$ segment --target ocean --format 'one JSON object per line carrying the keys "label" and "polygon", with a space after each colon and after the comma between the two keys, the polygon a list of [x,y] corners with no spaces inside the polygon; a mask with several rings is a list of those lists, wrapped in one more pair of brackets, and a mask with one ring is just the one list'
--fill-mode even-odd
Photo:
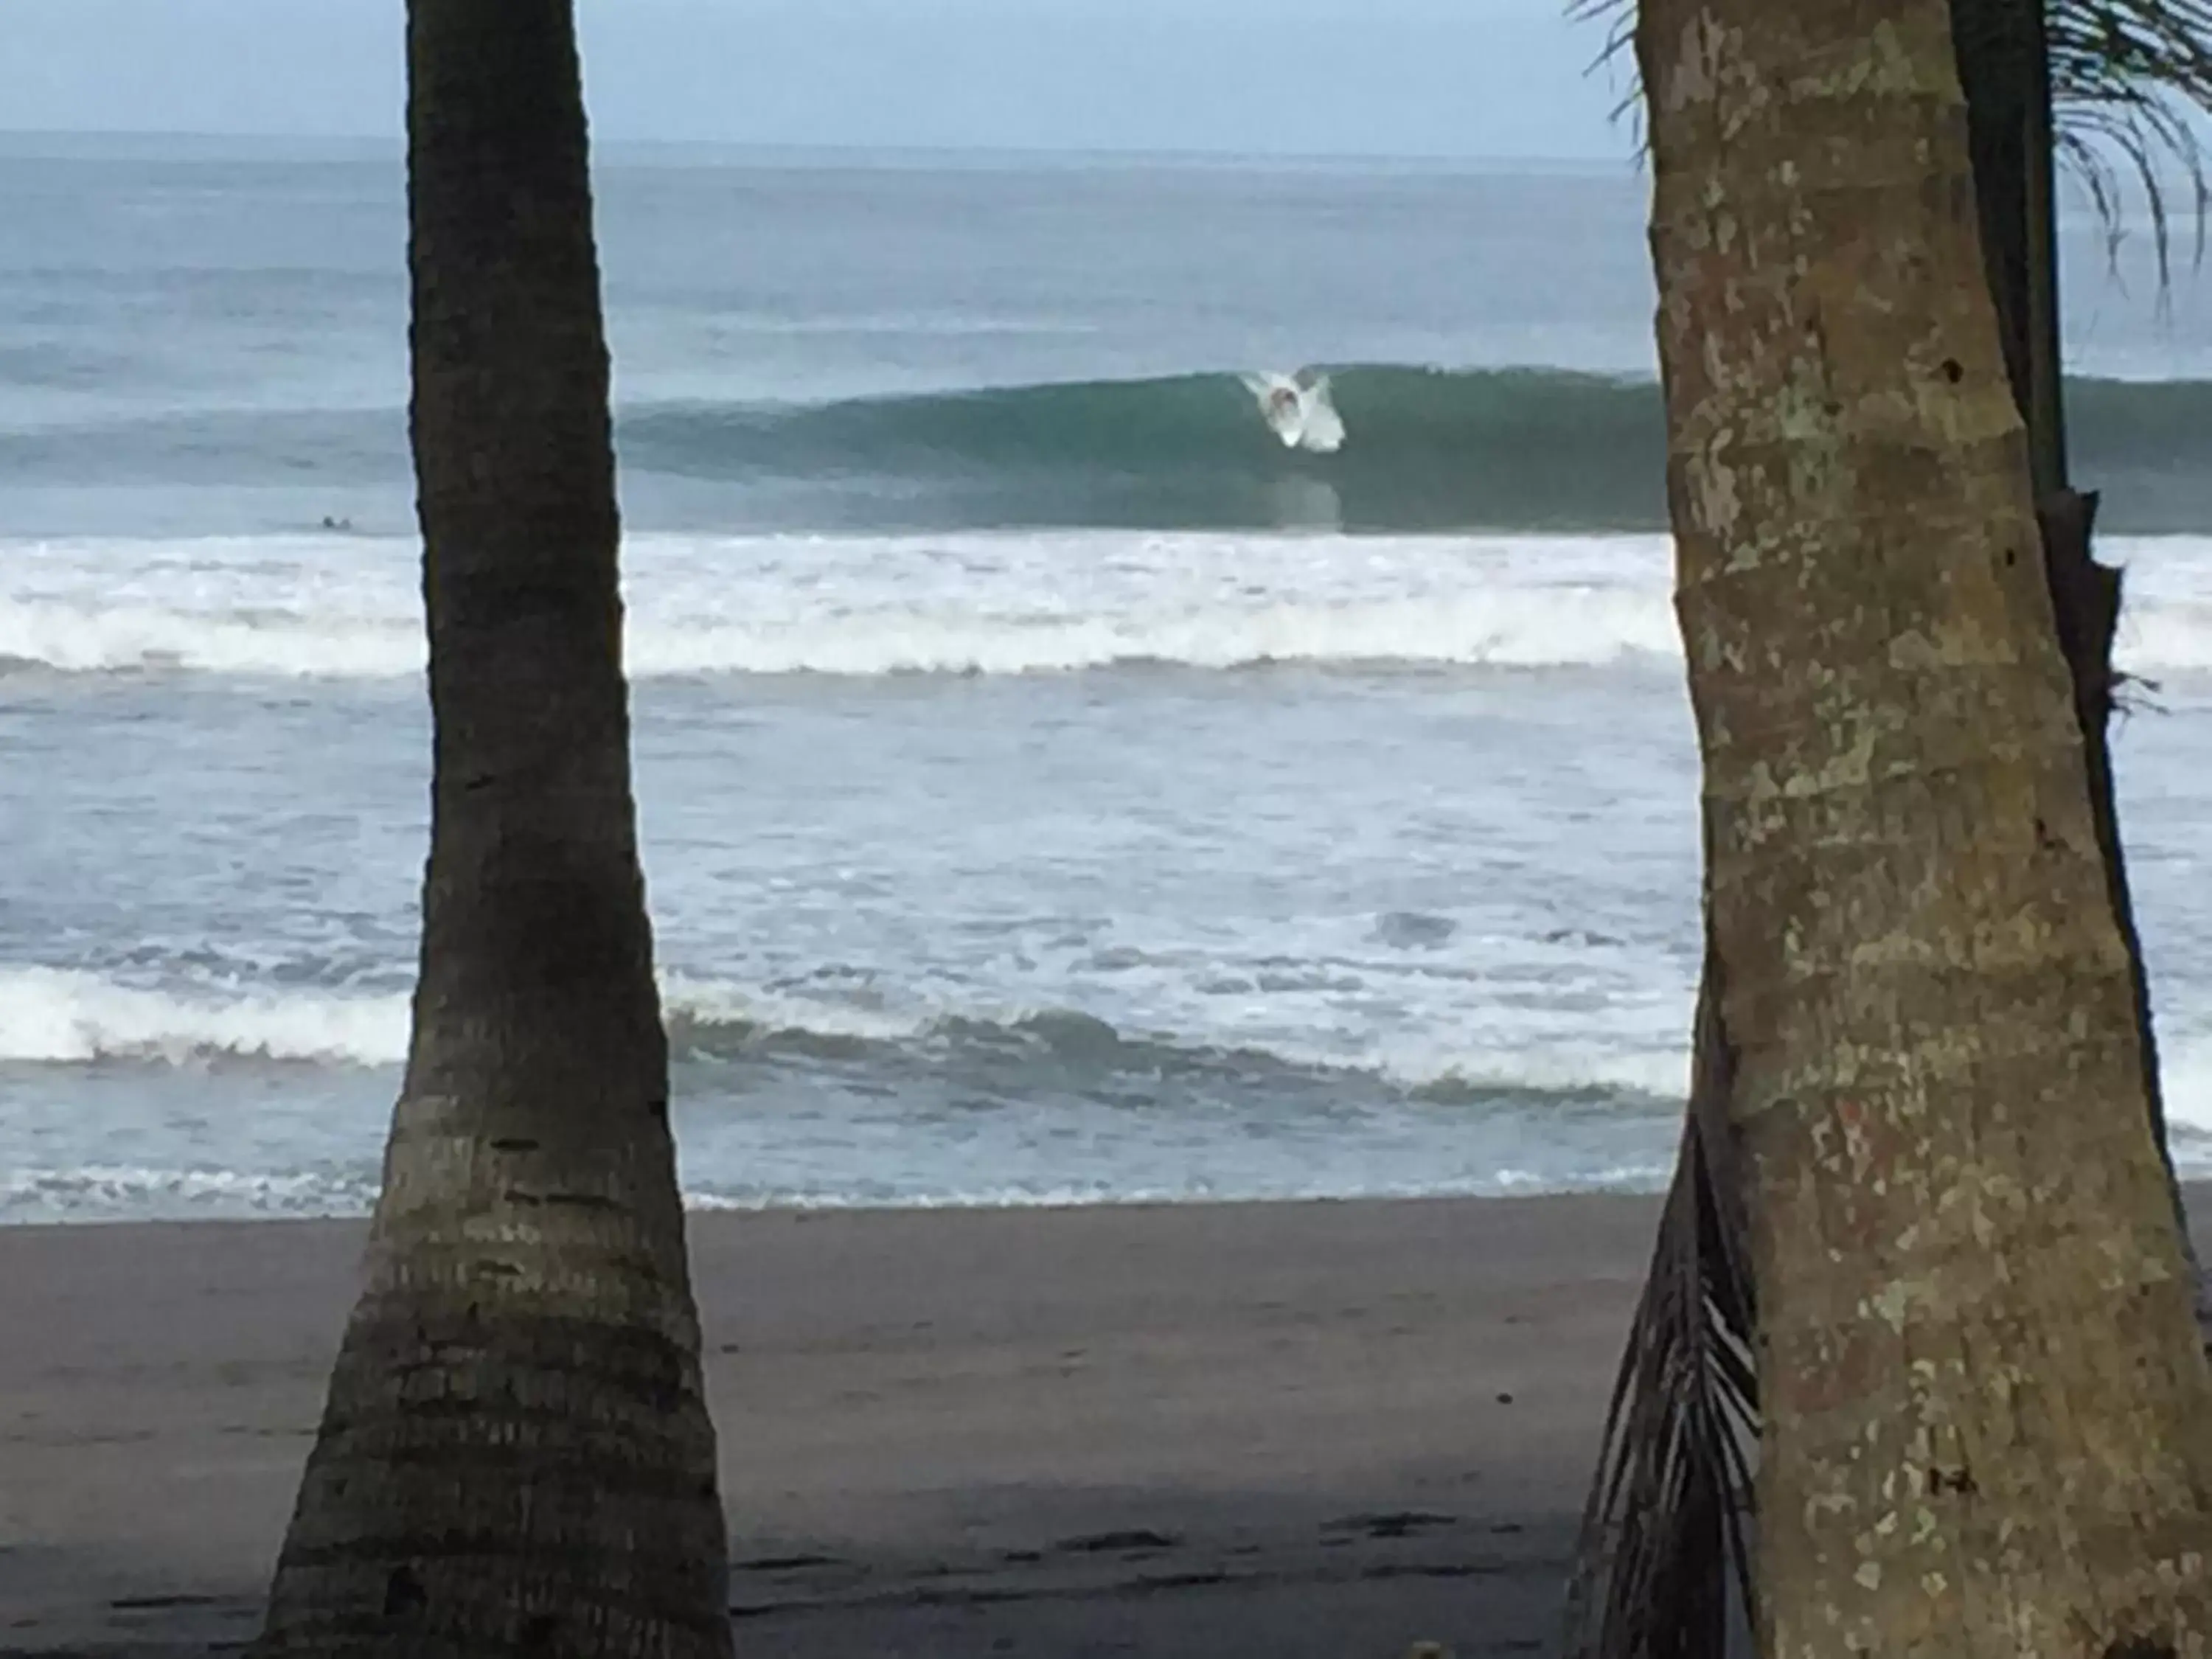
{"label": "ocean", "polygon": [[[1696,756],[1671,614],[1640,179],[1632,169],[609,150],[599,160],[600,224],[617,378],[641,821],[672,1032],[684,1184],[699,1205],[954,1205],[1651,1188],[1670,1167],[1697,962]],[[408,453],[402,169],[387,148],[0,138],[0,1218],[1,1222],[359,1212],[371,1202],[405,1035],[427,819],[428,730]],[[2142,235],[2112,255],[2086,216],[2067,233],[2076,471],[2106,493],[2104,552],[2130,570],[2122,662],[2137,678],[2116,738],[2123,811],[2183,1164],[2212,1173],[2212,894],[2197,855],[2212,789],[2212,288],[2184,264],[2162,296]],[[1347,437],[1334,454],[1284,448],[1239,375],[1326,368]]]}

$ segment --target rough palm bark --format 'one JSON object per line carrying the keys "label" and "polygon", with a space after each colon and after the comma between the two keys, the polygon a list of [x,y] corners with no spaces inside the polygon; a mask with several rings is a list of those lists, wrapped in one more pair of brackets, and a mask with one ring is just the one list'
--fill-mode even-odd
{"label": "rough palm bark", "polygon": [[[2197,6],[2158,15],[2159,33],[2142,32],[2151,13],[2092,0],[2054,0],[2051,9],[2013,0],[1951,0],[1954,53],[1962,84],[1983,248],[2008,377],[2024,420],[2057,635],[2070,674],[2109,896],[2129,954],[2148,1108],[2179,1217],[2182,1195],[2171,1168],[2149,998],[2117,818],[2108,731],[2118,683],[2112,657],[2121,601],[2121,573],[2096,562],[2090,549],[2097,497],[2071,489],[2066,453],[2054,204],[2057,152],[2066,149],[2094,194],[2112,200],[2116,163],[2161,147],[2193,163],[2186,135],[2165,125],[2186,100],[2212,98],[2202,41],[2211,15]],[[1717,1039],[1705,1014],[1711,986],[1701,994],[1689,1114],[1650,1273],[1632,1325],[1584,1522],[1569,1624],[1569,1651],[1589,1659],[1666,1659],[1713,1653],[1738,1635],[1749,1601],[1745,1548],[1755,1528],[1747,1464],[1737,1449],[1757,1420],[1756,1382],[1742,1368],[1713,1362],[1754,1339],[1756,1303],[1741,1262],[1748,1244]],[[2212,1285],[2198,1267],[2185,1227],[2201,1334],[2212,1341]],[[2071,105],[2073,129],[2055,121],[2054,99]]]}
{"label": "rough palm bark", "polygon": [[410,0],[409,26],[413,412],[435,734],[433,823],[411,1049],[389,1143],[365,1272],[276,1576],[261,1653],[452,1659],[495,1654],[720,1658],[730,1651],[725,1541],[667,1114],[667,1063],[634,825],[617,562],[617,520],[586,136],[570,0]]}
{"label": "rough palm bark", "polygon": [[2011,0],[1951,0],[1954,51],[1966,107],[1968,151],[1976,189],[1984,269],[1992,290],[2007,374],[2026,423],[2032,487],[2038,501],[2067,488],[2056,220],[2057,133],[2048,24],[2043,6]]}
{"label": "rough palm bark", "polygon": [[2130,965],[2106,877],[2082,744],[2042,564],[2027,450],[1982,268],[1959,85],[1943,0],[1646,0],[1638,36],[1656,179],[1653,228],[1683,629],[1705,764],[1711,949],[1722,972],[1717,1017],[1734,1069],[1729,1110],[1747,1173],[1760,1342],[1758,1571],[1763,1646],[1781,1656],[2200,1653],[2212,1639],[2212,1393],[2192,1331],[2185,1262],[2151,1127]]}
{"label": "rough palm bark", "polygon": [[2065,424],[2056,196],[2057,149],[2051,30],[2042,6],[2013,0],[1951,0],[1954,48],[1966,105],[1968,142],[1985,274],[1992,292],[2007,375],[2026,424],[2030,472],[2059,643],[2069,672],[2110,900],[2126,947],[2144,1066],[2144,1091],[2192,1271],[2200,1334],[2212,1338],[2212,1301],[2189,1240],[2179,1186],[2172,1171],[2152,1010],[2118,823],[2108,735],[2118,678],[2112,663],[2122,599],[2122,573],[2095,560],[2092,536],[2098,498],[2071,488]]}

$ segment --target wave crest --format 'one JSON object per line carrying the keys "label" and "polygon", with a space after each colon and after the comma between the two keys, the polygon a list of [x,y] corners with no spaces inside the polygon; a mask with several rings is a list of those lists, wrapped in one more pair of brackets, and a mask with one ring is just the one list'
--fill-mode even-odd
{"label": "wave crest", "polygon": [[[1255,411],[1243,376],[1231,371],[943,391],[808,404],[665,402],[620,409],[617,438],[633,502],[675,507],[687,520],[764,529],[798,526],[945,531],[998,526],[1160,529],[1340,528],[1370,532],[1657,532],[1666,527],[1662,403],[1653,382],[1540,368],[1456,369],[1372,363],[1325,369],[1350,441],[1336,453],[1285,448]],[[0,434],[0,473],[63,488],[165,485],[226,490],[319,491],[398,499],[409,480],[404,415],[398,408],[197,410]],[[2068,383],[2069,426],[2078,473],[2104,491],[2103,528],[2122,533],[2196,533],[2212,527],[2212,382],[2073,379]]]}
{"label": "wave crest", "polygon": [[[1441,1105],[1507,1095],[1570,1098],[1623,1093],[1662,1100],[1680,1093],[1684,1061],[1680,1054],[1559,1055],[1456,1053],[1423,1048],[1361,1060],[1279,1044],[1228,1043],[1193,1035],[1132,1032],[1079,1009],[932,1009],[901,1014],[803,998],[738,984],[668,974],[662,988],[672,1057],[679,1064],[819,1061],[1008,1069],[1036,1079],[1129,1073],[1153,1079],[1212,1075],[1366,1078]],[[253,1062],[390,1069],[405,1061],[410,1022],[409,996],[201,988],[184,992],[148,988],[82,970],[22,966],[0,969],[0,1064],[68,1066],[120,1063],[166,1066]]]}
{"label": "wave crest", "polygon": [[222,1058],[342,1065],[392,1066],[404,1061],[410,1000],[404,994],[377,997],[252,991],[181,994],[134,986],[83,971],[38,967],[0,969],[0,1062],[73,1066],[116,1060],[174,1065]]}
{"label": "wave crest", "polygon": [[[1663,544],[1654,538],[1340,539],[1075,533],[1052,538],[632,538],[626,550],[627,662],[633,677],[1061,673],[1146,663],[1223,670],[1271,664],[1572,665],[1675,652]],[[70,673],[178,672],[282,678],[387,679],[419,674],[426,659],[412,544],[395,540],[269,538],[226,542],[24,544],[1,550],[0,663]]]}
{"label": "wave crest", "polygon": [[[1305,526],[1388,532],[1660,531],[1665,527],[1663,411],[1652,382],[1541,368],[1449,370],[1370,363],[1328,369],[1332,398],[1352,439],[1338,453],[1285,448],[1255,411],[1244,376],[1221,373],[886,397],[795,408],[671,404],[629,410],[620,428],[625,465],[641,473],[752,485],[833,484],[844,502],[835,521],[933,526]],[[2199,532],[2212,527],[2212,381],[2069,380],[2068,425],[2080,475],[2104,489],[2106,530],[2135,533]]]}

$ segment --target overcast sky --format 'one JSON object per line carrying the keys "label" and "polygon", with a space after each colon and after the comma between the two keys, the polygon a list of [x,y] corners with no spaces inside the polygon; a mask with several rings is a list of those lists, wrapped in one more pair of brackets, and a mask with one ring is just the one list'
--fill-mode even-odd
{"label": "overcast sky", "polygon": [[[1608,115],[1620,94],[1613,77],[1585,73],[1603,31],[1563,20],[1565,0],[580,0],[594,128],[602,139],[788,144],[1571,158],[1625,155],[1630,137]],[[0,128],[21,131],[292,134],[326,137],[397,136],[402,84],[400,0],[0,0]]]}

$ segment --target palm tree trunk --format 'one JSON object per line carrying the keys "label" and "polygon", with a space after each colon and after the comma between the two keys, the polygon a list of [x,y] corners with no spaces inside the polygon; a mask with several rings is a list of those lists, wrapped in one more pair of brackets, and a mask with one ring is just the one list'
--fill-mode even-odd
{"label": "palm tree trunk", "polygon": [[276,1574],[261,1653],[459,1659],[492,1653],[719,1659],[729,1653],[726,1548],[667,1113],[668,1081],[630,787],[608,382],[571,0],[410,0],[409,23],[413,412],[435,732],[433,819],[413,1038],[365,1270]]}
{"label": "palm tree trunk", "polygon": [[[1739,1262],[1748,1244],[1748,1218],[1727,1183],[1735,1179],[1723,1078],[1705,1008],[1711,985],[1701,993],[1689,1115],[1648,1281],[1634,1316],[1585,1519],[1571,1623],[1571,1650],[1586,1659],[1669,1659],[1720,1651],[1749,1606],[1749,1595],[1730,1598],[1753,1522],[1747,1467],[1732,1455],[1742,1418],[1756,1419],[1756,1385],[1704,1358],[1756,1338],[1755,1301]],[[2094,560],[2090,534],[2098,498],[2069,488],[2062,390],[2051,67],[2043,10],[2016,0],[1952,0],[1954,52],[1965,96],[1983,249],[2008,380],[2027,425],[2045,567],[2060,646],[2071,678],[2110,900],[2127,947],[2150,1115],[2195,1284],[2199,1331],[2212,1340],[2212,1288],[2197,1262],[2171,1162],[2147,984],[2118,825],[2107,736],[2116,678],[2111,661],[2120,606],[2120,573]]]}
{"label": "palm tree trunk", "polygon": [[2091,538],[2099,498],[2071,489],[2064,419],[2056,196],[2056,151],[2048,27],[2042,5],[2012,0],[1952,0],[1954,52],[1964,92],[1985,272],[1992,291],[2007,374],[2026,426],[2044,556],[2059,640],[2070,673],[2110,900],[2129,955],[2151,1120],[2190,1260],[2201,1334],[2212,1338],[2212,1300],[2189,1238],[2179,1184],[2172,1170],[2150,1000],[2118,827],[2108,737],[2116,677],[2112,660],[2122,598],[2122,574],[2094,559]]}
{"label": "palm tree trunk", "polygon": [[2134,986],[2106,877],[2074,699],[2038,547],[2029,459],[1981,263],[1961,103],[1944,0],[1646,0],[1638,35],[1656,180],[1653,224],[1681,619],[1705,764],[1711,950],[1722,973],[1717,1017],[1735,1067],[1729,1104],[1748,1179],[1759,1329],[1759,1575],[1764,1647],[1775,1656],[2189,1652],[2212,1635],[2212,1388],[2192,1332],[2186,1268],[2150,1121]]}
{"label": "palm tree trunk", "polygon": [[1968,144],[1978,200],[1984,267],[1992,289],[2006,372],[2027,425],[2033,495],[2041,501],[2068,488],[2055,215],[2056,146],[2047,27],[2043,6],[2014,0],[1952,0],[1954,53],[1966,106]]}

